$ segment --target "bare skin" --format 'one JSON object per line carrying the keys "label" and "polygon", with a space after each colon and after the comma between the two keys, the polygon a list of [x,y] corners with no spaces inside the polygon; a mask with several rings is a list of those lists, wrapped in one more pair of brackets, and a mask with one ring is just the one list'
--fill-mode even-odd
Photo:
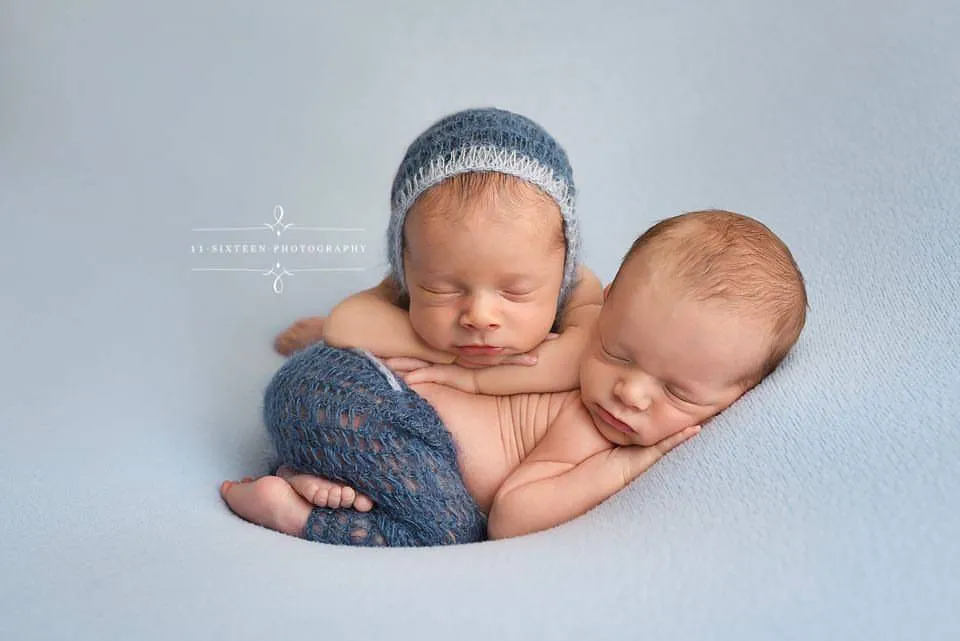
{"label": "bare skin", "polygon": [[[577,396],[576,392],[541,394],[521,394],[503,397],[470,394],[440,384],[426,383],[413,385],[413,389],[434,407],[451,434],[459,453],[459,465],[466,487],[485,514],[489,511],[498,488],[540,441],[564,404]],[[219,489],[223,498],[234,512],[246,520],[295,536],[301,536],[310,513],[315,505],[330,507],[352,507],[360,511],[368,511],[373,505],[369,498],[348,488],[337,497],[338,504],[333,506],[334,490],[345,487],[314,476],[297,474],[281,467],[280,475],[224,482]],[[322,500],[312,503],[305,497],[318,497]],[[321,498],[317,493],[330,492]]]}
{"label": "bare skin", "polygon": [[[587,342],[586,326],[596,316],[602,297],[600,280],[583,266],[564,313],[560,335],[548,332],[555,318],[562,267],[562,231],[556,203],[534,200],[507,218],[471,207],[458,219],[412,217],[406,234],[410,243],[408,276],[412,289],[409,310],[399,307],[399,292],[391,279],[340,304],[328,318],[318,316],[300,319],[276,337],[274,348],[288,356],[322,340],[333,346],[359,345],[385,358],[419,357],[421,364],[456,362],[472,372],[459,387],[451,381],[430,380],[431,373],[423,372],[421,380],[407,383],[444,383],[466,391],[504,396],[522,391],[545,392],[574,389],[577,384],[574,363]],[[320,507],[370,510],[374,502],[347,485],[285,469],[280,474],[307,500]],[[498,345],[505,353],[492,355],[457,354],[457,343]],[[420,335],[415,333],[412,318],[418,319]],[[362,341],[375,339],[389,342],[368,344]],[[402,374],[404,370],[389,362],[389,366]],[[420,339],[431,336],[430,345]],[[530,368],[508,367],[523,364]],[[480,295],[466,296],[478,290]]]}
{"label": "bare skin", "polygon": [[323,339],[323,333],[324,317],[316,316],[297,320],[292,325],[277,336],[274,343],[274,347],[277,352],[285,356],[290,356],[294,353],[318,342]]}
{"label": "bare skin", "polygon": [[265,476],[255,480],[248,477],[238,482],[224,481],[220,487],[220,494],[234,512],[246,520],[292,536],[301,537],[310,513],[314,506],[308,502],[285,480],[277,476]]}
{"label": "bare skin", "polygon": [[[459,449],[458,464],[467,489],[488,516],[488,533],[491,538],[506,538],[546,529],[576,517],[620,491],[672,449],[697,433],[702,424],[737,400],[749,388],[749,382],[770,350],[770,321],[697,299],[648,272],[644,262],[634,258],[621,269],[618,288],[608,288],[606,304],[590,332],[590,345],[580,362],[580,390],[570,392],[522,394],[501,397],[472,394],[437,383],[411,383],[411,387],[434,407]],[[294,490],[263,479],[246,485],[224,485],[223,498],[238,515],[254,522],[301,536],[309,515],[309,502]]]}
{"label": "bare skin", "polygon": [[335,509],[340,508],[352,508],[360,512],[369,512],[373,506],[373,501],[364,494],[357,492],[354,488],[312,475],[299,473],[294,469],[284,465],[278,469],[277,475],[286,481],[304,498],[316,506]]}
{"label": "bare skin", "polygon": [[[403,378],[435,408],[459,449],[458,464],[467,489],[487,515],[489,538],[506,538],[543,530],[576,518],[627,486],[675,447],[698,433],[700,426],[731,405],[768,372],[765,362],[774,352],[774,321],[771,310],[756,303],[773,297],[790,306],[784,313],[799,317],[796,333],[783,339],[790,348],[802,327],[805,298],[802,281],[788,253],[758,241],[766,228],[735,236],[735,251],[720,252],[715,260],[720,271],[755,272],[745,291],[734,290],[733,301],[706,296],[680,272],[662,268],[663,255],[652,261],[641,248],[623,263],[614,283],[605,290],[603,310],[587,327],[588,345],[575,362],[579,362],[579,391],[485,396],[438,384],[444,379],[461,380],[457,365],[434,368],[434,380],[415,382],[415,370]],[[310,504],[285,479],[274,477],[240,485],[224,483],[223,498],[237,514],[253,522],[300,536],[307,522]],[[704,230],[702,224],[719,224],[737,215],[726,212],[694,212],[680,224],[689,225],[674,254]],[[757,264],[741,260],[746,251]],[[783,289],[795,290],[784,301]],[[474,377],[473,390],[482,391]]]}
{"label": "bare skin", "polygon": [[[582,403],[579,391],[544,394],[522,394],[505,397],[474,395],[442,385],[429,383],[413,385],[413,389],[430,402],[446,425],[458,448],[460,469],[466,487],[485,514],[489,514],[499,491],[545,438],[549,431],[562,430],[564,448],[613,451],[619,449],[594,424]],[[239,482],[225,481],[220,488],[221,495],[234,513],[251,522],[294,536],[302,536],[314,504],[305,498],[312,491],[294,487],[292,483],[336,484],[315,477],[283,471],[286,477],[265,476],[255,480],[248,477]],[[631,447],[632,472],[616,476],[627,482],[647,469],[671,450],[695,434],[699,428],[690,428],[648,447]],[[367,505],[359,500],[366,497],[359,495],[353,498],[355,510]]]}

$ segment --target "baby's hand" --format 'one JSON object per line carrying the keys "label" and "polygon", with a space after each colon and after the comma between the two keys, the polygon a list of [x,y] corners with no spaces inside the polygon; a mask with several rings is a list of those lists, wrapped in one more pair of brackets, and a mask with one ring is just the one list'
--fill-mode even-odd
{"label": "baby's hand", "polygon": [[323,339],[323,329],[324,317],[311,317],[298,320],[278,335],[274,342],[274,347],[276,351],[285,356],[289,356]]}
{"label": "baby's hand", "polygon": [[543,344],[556,339],[560,334],[550,333],[539,346],[530,352],[521,354],[513,354],[505,357],[496,365],[480,365],[458,360],[453,364],[438,364],[411,357],[398,357],[385,359],[384,363],[391,369],[400,374],[408,385],[420,383],[433,383],[445,385],[472,394],[480,393],[476,372],[482,369],[504,365],[534,366],[538,361],[537,352]]}
{"label": "baby's hand", "polygon": [[695,425],[684,429],[678,433],[668,437],[651,446],[621,446],[616,448],[615,453],[623,467],[623,472],[625,484],[630,482],[645,472],[673,449],[691,438],[701,431],[701,426]]}
{"label": "baby's hand", "polygon": [[[440,365],[428,363],[421,367],[405,369],[394,369],[398,372],[402,373],[404,381],[409,385],[420,383],[433,383],[442,384],[472,394],[479,393],[475,375],[476,370],[466,368],[456,365]],[[386,362],[390,367],[390,362],[395,360],[414,361],[418,359],[390,359]],[[398,363],[401,368],[414,363]]]}
{"label": "baby's hand", "polygon": [[390,369],[397,373],[404,374],[434,365],[434,363],[420,359],[409,357],[392,357],[383,359],[384,364]]}

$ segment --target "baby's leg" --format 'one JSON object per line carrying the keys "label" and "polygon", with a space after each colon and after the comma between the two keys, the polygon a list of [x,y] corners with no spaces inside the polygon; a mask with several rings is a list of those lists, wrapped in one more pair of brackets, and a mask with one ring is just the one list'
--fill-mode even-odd
{"label": "baby's leg", "polygon": [[369,512],[373,506],[372,500],[364,494],[360,494],[351,486],[339,484],[311,474],[299,473],[287,465],[283,465],[277,470],[276,475],[284,479],[304,498],[315,506],[334,509],[341,508],[353,508],[361,512]]}
{"label": "baby's leg", "polygon": [[264,420],[281,462],[297,470],[352,487],[368,496],[376,504],[369,513],[358,515],[355,511],[318,508],[312,512],[304,536],[317,541],[377,545],[377,540],[359,540],[383,535],[386,545],[430,545],[481,540],[485,535],[485,518],[463,483],[452,438],[431,406],[377,362],[355,352],[318,345],[294,355],[279,371],[267,389],[264,402]]}
{"label": "baby's leg", "polygon": [[245,520],[289,535],[332,544],[367,546],[403,545],[410,546],[417,545],[417,540],[408,527],[382,512],[371,514],[348,510],[335,510],[315,507],[298,494],[289,483],[277,476],[265,476],[255,480],[249,478],[239,482],[225,481],[220,488],[221,495],[232,511]]}
{"label": "baby's leg", "polygon": [[285,356],[289,356],[294,353],[321,341],[323,337],[323,329],[324,317],[310,317],[298,320],[276,337],[274,344],[276,351]]}

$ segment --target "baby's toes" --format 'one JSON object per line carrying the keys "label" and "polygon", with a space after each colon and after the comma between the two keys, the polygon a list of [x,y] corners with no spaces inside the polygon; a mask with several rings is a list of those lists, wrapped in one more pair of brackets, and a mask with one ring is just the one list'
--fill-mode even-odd
{"label": "baby's toes", "polygon": [[341,488],[341,502],[340,506],[343,508],[348,508],[352,507],[357,496],[356,491],[352,487],[346,486]]}
{"label": "baby's toes", "polygon": [[373,501],[368,497],[362,494],[358,494],[355,499],[353,503],[353,508],[357,511],[362,512],[366,512],[370,511],[373,507]]}
{"label": "baby's toes", "polygon": [[304,496],[314,505],[318,507],[328,507],[329,488],[325,486],[319,486],[311,492],[306,493]]}
{"label": "baby's toes", "polygon": [[327,496],[327,501],[326,506],[329,508],[336,509],[342,507],[342,487],[334,485],[329,488]]}

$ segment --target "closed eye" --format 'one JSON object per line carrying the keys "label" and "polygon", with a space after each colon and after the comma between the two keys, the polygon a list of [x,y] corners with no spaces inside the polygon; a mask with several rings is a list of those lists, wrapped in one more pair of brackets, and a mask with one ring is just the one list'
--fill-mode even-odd
{"label": "closed eye", "polygon": [[616,356],[609,352],[601,339],[600,344],[601,350],[605,356],[609,359],[614,361],[618,363],[625,364],[629,363],[629,359],[621,357]]}
{"label": "closed eye", "polygon": [[673,388],[668,385],[665,389],[666,393],[673,398],[683,403],[693,405],[699,405],[694,401],[690,400],[690,398],[684,394],[679,392]]}
{"label": "closed eye", "polygon": [[456,295],[460,293],[458,290],[442,289],[435,289],[421,286],[422,290],[427,293],[438,296],[449,296]]}
{"label": "closed eye", "polygon": [[534,293],[534,290],[504,290],[500,292],[503,296],[509,299],[521,299],[528,298]]}

